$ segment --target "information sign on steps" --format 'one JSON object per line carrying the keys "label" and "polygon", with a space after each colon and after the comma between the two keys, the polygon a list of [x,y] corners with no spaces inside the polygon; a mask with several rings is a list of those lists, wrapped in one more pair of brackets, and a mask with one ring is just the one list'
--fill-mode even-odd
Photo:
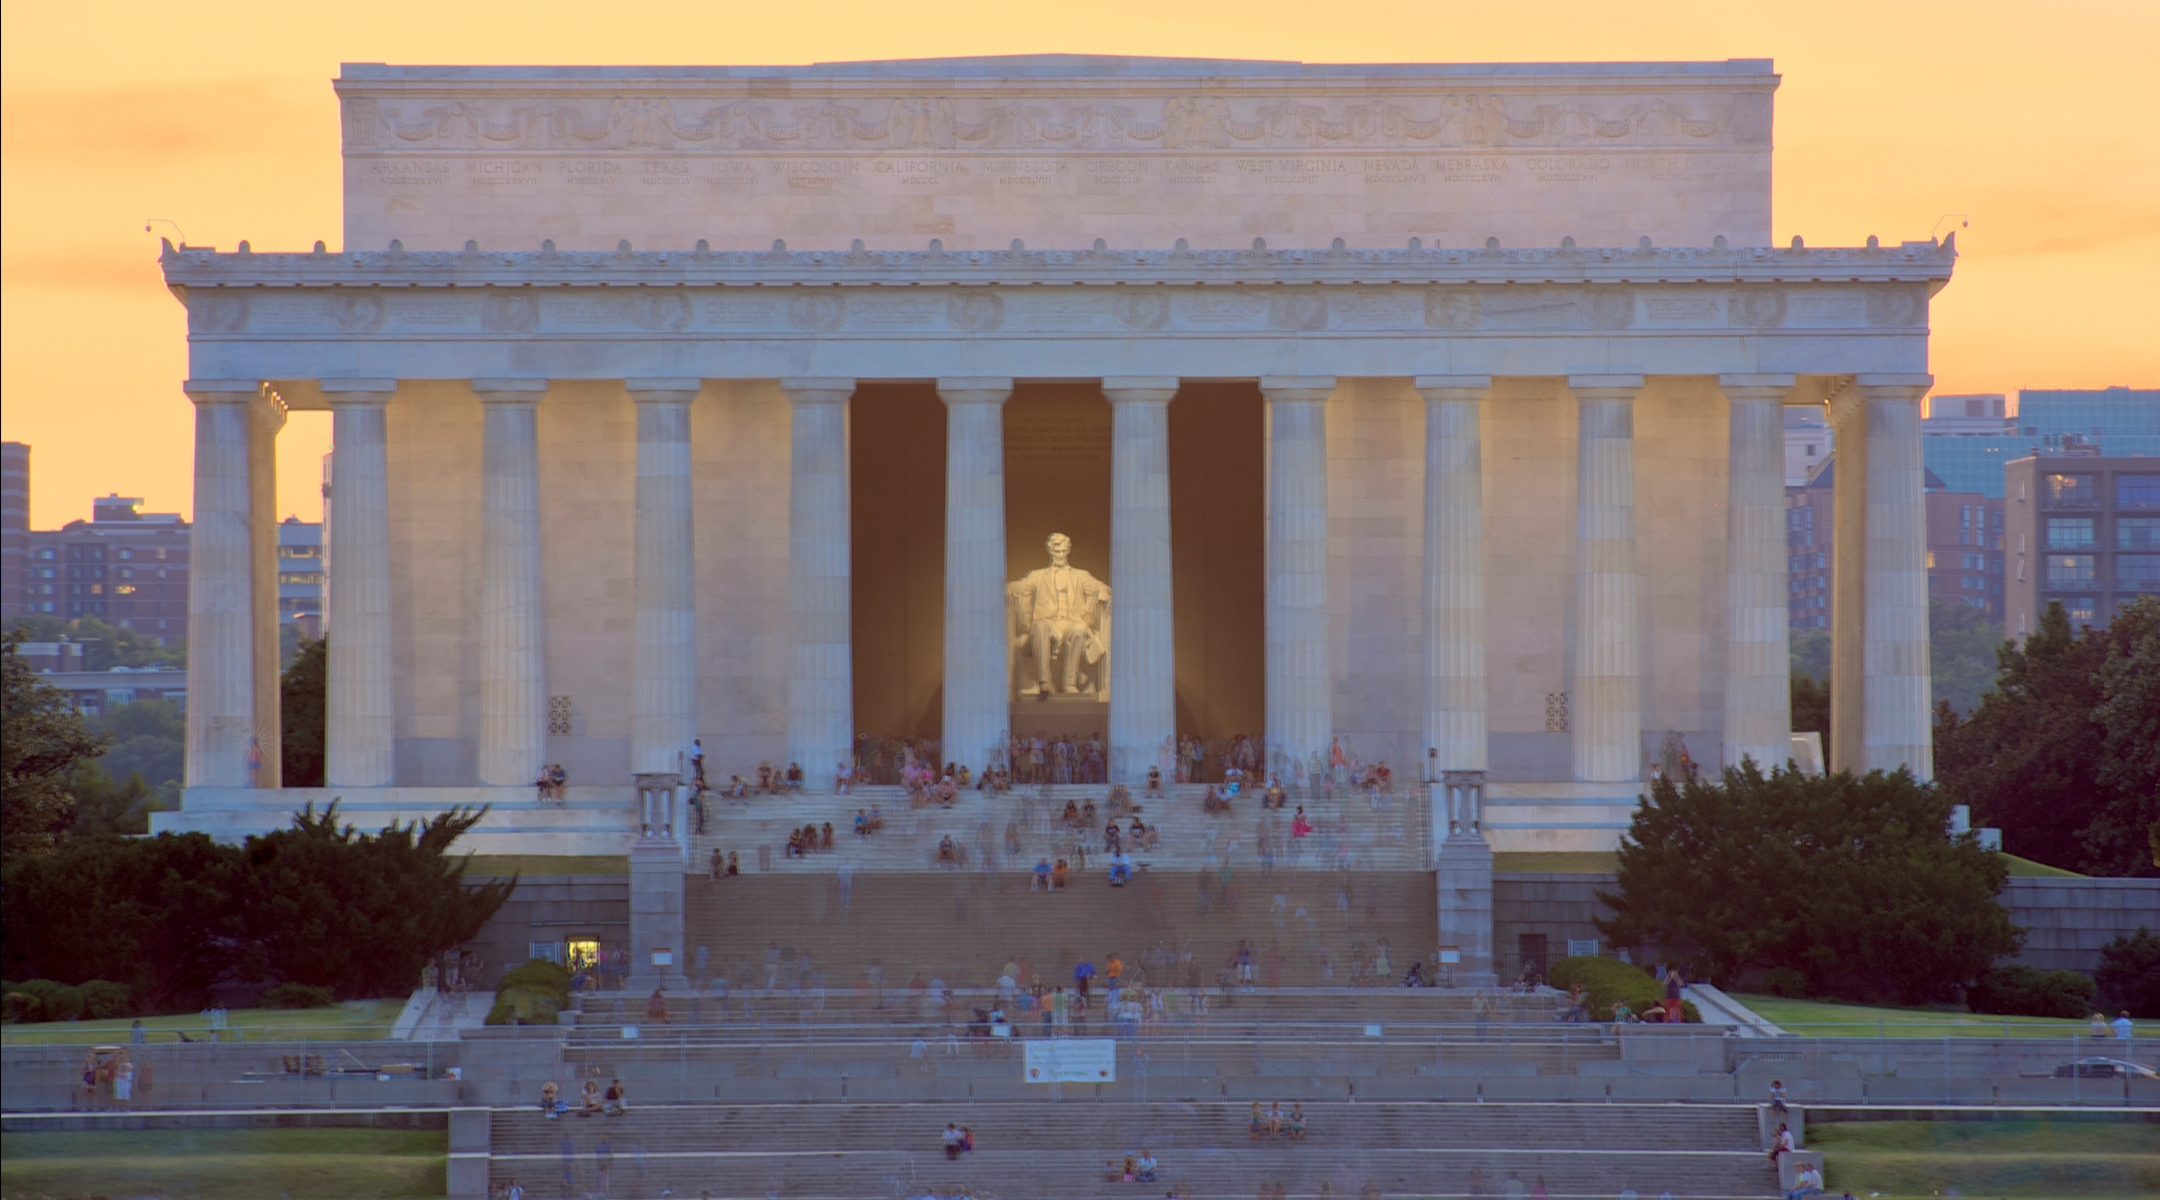
{"label": "information sign on steps", "polygon": [[1095,1083],[1114,1082],[1116,1077],[1116,1043],[1114,1039],[1072,1039],[1028,1040],[1023,1043],[1024,1082],[1032,1083]]}

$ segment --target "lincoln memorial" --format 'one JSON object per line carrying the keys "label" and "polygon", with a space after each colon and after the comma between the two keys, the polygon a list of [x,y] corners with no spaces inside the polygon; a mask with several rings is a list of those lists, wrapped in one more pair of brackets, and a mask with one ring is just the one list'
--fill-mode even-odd
{"label": "lincoln memorial", "polygon": [[[1771,239],[1775,73],[1769,61],[1369,66],[1051,55],[771,67],[571,68],[344,66],[340,79],[345,229],[308,249],[165,247],[165,280],[187,313],[195,477],[185,804],[156,825],[239,837],[335,796],[361,824],[490,802],[480,843],[505,853],[686,853],[681,791],[694,738],[718,779],[797,762],[817,794],[870,743],[912,738],[978,773],[1032,733],[1101,738],[1110,784],[1175,774],[1179,740],[1250,739],[1262,774],[1305,779],[1347,752],[1421,796],[1433,836],[1479,832],[1497,850],[1611,850],[1662,753],[1677,745],[1706,770],[1791,756],[1782,429],[1787,406],[1823,406],[1837,431],[1833,768],[1932,770],[1920,406],[1927,391],[1929,298],[1951,278],[1955,245],[1924,240],[1823,248]],[[326,788],[281,788],[273,448],[289,410],[334,414],[330,517]],[[569,802],[535,801],[535,775],[562,763]]]}

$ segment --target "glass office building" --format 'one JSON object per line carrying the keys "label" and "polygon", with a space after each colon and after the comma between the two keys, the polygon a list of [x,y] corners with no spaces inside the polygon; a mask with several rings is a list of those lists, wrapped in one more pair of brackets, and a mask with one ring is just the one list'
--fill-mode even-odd
{"label": "glass office building", "polygon": [[2022,390],[2015,415],[2006,419],[2006,434],[1936,433],[1922,426],[1925,465],[1943,479],[1949,492],[1976,492],[1994,499],[2004,498],[2004,466],[2012,460],[2029,456],[2078,455],[2160,458],[2160,389],[2109,388],[2094,390]]}

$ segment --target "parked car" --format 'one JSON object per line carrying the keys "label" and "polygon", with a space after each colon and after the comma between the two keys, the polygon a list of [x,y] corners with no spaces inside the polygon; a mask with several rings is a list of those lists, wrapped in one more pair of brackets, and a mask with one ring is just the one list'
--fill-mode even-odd
{"label": "parked car", "polygon": [[2053,1075],[2058,1078],[2103,1078],[2136,1077],[2151,1079],[2160,1078],[2160,1070],[2127,1060],[2102,1057],[2088,1057],[2056,1066]]}

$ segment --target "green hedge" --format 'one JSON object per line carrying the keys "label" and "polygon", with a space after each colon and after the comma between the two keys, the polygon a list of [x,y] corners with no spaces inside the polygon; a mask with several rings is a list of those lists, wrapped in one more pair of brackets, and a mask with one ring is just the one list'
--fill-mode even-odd
{"label": "green hedge", "polygon": [[46,979],[34,979],[9,985],[5,998],[5,1017],[10,1022],[30,1023],[71,1020],[82,1015],[84,999],[81,989]]}
{"label": "green hedge", "polygon": [[1967,1004],[1975,1013],[2080,1019],[2094,1011],[2096,986],[2093,980],[2075,971],[2061,970],[2043,972],[2030,966],[2019,964],[1991,969],[1966,989]]}
{"label": "green hedge", "polygon": [[558,1014],[569,1005],[570,972],[561,965],[535,958],[506,973],[498,983],[495,1003],[484,1020],[487,1025],[552,1025],[558,1023]]}
{"label": "green hedge", "polygon": [[[1547,971],[1547,979],[1555,987],[1568,991],[1578,984],[1586,988],[1591,1020],[1610,1020],[1614,1001],[1623,1002],[1638,1015],[1663,1002],[1663,986],[1649,973],[1637,966],[1602,957],[1579,956],[1560,959]],[[1692,1002],[1683,1001],[1684,1020],[1699,1024],[1701,1017]]]}
{"label": "green hedge", "polygon": [[110,1019],[128,1016],[132,1010],[129,989],[122,984],[102,979],[93,979],[85,982],[78,989],[82,996],[82,1015],[89,1019]]}

